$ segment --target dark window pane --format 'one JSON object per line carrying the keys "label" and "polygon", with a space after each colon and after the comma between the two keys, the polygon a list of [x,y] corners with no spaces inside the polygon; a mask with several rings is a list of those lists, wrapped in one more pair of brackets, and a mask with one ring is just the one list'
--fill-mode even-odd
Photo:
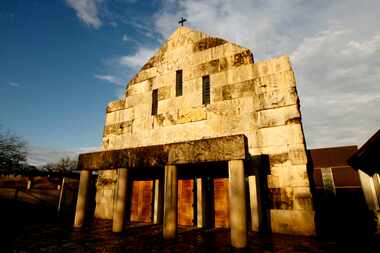
{"label": "dark window pane", "polygon": [[202,77],[202,104],[209,104],[210,102],[210,82],[209,75]]}
{"label": "dark window pane", "polygon": [[183,85],[182,74],[182,70],[177,70],[176,73],[176,96],[182,96],[182,89]]}
{"label": "dark window pane", "polygon": [[157,114],[158,104],[158,89],[154,89],[152,92],[152,109],[151,113],[152,115],[156,115]]}

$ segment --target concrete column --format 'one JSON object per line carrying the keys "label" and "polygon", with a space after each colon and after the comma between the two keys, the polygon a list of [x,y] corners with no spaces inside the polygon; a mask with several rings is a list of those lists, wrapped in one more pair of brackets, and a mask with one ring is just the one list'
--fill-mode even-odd
{"label": "concrete column", "polygon": [[197,192],[197,226],[198,228],[202,228],[203,226],[203,202],[204,200],[203,195],[202,178],[197,178],[196,182]]}
{"label": "concrete column", "polygon": [[228,162],[229,176],[229,188],[230,210],[230,216],[231,238],[231,243],[233,247],[240,248],[246,247],[247,243],[247,236],[246,205],[245,200],[246,202],[244,175],[244,164],[243,160],[232,160]]}
{"label": "concrete column", "polygon": [[252,175],[248,177],[249,191],[250,202],[251,216],[251,230],[254,231],[259,231],[259,224],[260,218],[259,209],[258,190],[257,192],[256,175]]}
{"label": "concrete column", "polygon": [[78,193],[74,223],[74,227],[78,228],[82,227],[84,222],[86,209],[87,209],[87,200],[91,177],[91,171],[86,170],[82,170],[80,173],[79,191]]}
{"label": "concrete column", "polygon": [[163,197],[162,199],[163,192],[162,194],[163,188],[163,184],[161,179],[155,179],[154,182],[154,205],[153,222],[154,224],[158,224],[162,222],[162,209]]}
{"label": "concrete column", "polygon": [[364,196],[367,203],[368,207],[377,217],[377,233],[380,233],[380,218],[379,205],[379,201],[377,198],[375,187],[373,180],[373,178],[364,172],[360,170],[358,170],[359,177],[361,184]]}
{"label": "concrete column", "polygon": [[372,178],[364,172],[360,170],[358,170],[359,177],[364,195],[366,201],[369,209],[373,210],[377,210],[379,207],[376,195]]}
{"label": "concrete column", "polygon": [[380,203],[380,178],[379,174],[375,173],[372,177],[372,179],[374,186],[378,202]]}
{"label": "concrete column", "polygon": [[175,165],[166,165],[165,168],[164,196],[164,206],[163,235],[164,239],[171,239],[175,238],[177,225],[177,185],[177,169]]}
{"label": "concrete column", "polygon": [[127,192],[127,188],[128,170],[125,168],[119,168],[118,170],[117,185],[114,209],[113,212],[113,222],[112,231],[115,232],[122,232],[125,226],[125,218],[126,206]]}
{"label": "concrete column", "polygon": [[336,196],[336,192],[334,180],[333,174],[332,172],[332,168],[321,168],[322,181],[325,194],[330,197],[334,197]]}

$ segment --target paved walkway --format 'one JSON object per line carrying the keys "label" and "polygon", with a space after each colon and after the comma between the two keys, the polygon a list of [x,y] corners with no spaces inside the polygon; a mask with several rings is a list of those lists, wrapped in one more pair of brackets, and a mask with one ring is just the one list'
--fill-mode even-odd
{"label": "paved walkway", "polygon": [[225,229],[212,229],[208,230],[180,227],[177,235],[177,239],[172,241],[165,241],[162,237],[162,227],[159,225],[133,224],[122,234],[111,233],[112,221],[95,220],[89,225],[77,230],[72,229],[73,217],[62,220],[56,220],[54,210],[38,209],[36,207],[7,201],[0,201],[0,231],[2,235],[0,239],[0,252],[24,253],[47,252],[107,252],[111,253],[124,252],[248,252],[263,253],[280,252],[284,253],[297,252],[317,253],[322,252],[380,252],[372,249],[375,245],[379,250],[380,238],[364,239],[359,240],[358,236],[350,235],[343,236],[337,241],[298,236],[276,235],[262,235],[255,233],[249,233],[248,246],[245,250],[236,250],[230,247],[229,230]]}
{"label": "paved walkway", "polygon": [[[190,228],[179,228],[177,239],[173,241],[164,241],[162,238],[162,228],[158,225],[140,225],[138,224],[130,226],[126,232],[121,234],[115,234],[111,232],[111,221],[95,220],[91,225],[79,230],[75,230],[71,228],[71,224],[61,224],[57,223],[32,225],[24,229],[23,234],[14,239],[11,245],[13,252],[25,253],[30,252],[145,252],[230,252],[235,250],[229,246],[229,231],[224,229],[217,229],[205,230]],[[264,236],[253,233],[249,233],[249,247],[242,252],[336,252],[336,243],[320,242],[315,239],[306,237],[299,237],[280,235]]]}

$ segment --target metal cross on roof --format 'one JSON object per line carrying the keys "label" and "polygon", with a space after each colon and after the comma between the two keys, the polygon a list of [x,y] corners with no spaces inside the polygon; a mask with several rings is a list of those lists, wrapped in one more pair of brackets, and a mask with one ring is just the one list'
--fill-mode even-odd
{"label": "metal cross on roof", "polygon": [[181,17],[180,21],[177,23],[181,24],[182,27],[184,23],[184,22],[188,21],[182,17]]}

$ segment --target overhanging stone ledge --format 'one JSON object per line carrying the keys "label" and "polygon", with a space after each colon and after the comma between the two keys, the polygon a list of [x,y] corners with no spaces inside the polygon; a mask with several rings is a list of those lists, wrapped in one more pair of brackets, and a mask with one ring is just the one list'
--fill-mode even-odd
{"label": "overhanging stone ledge", "polygon": [[248,156],[247,139],[244,135],[233,135],[228,136],[168,144],[148,146],[144,147],[110,150],[81,154],[79,155],[78,170],[106,170],[122,168],[135,169],[151,167],[162,167],[165,165],[186,164],[190,163],[209,162],[244,159]]}

